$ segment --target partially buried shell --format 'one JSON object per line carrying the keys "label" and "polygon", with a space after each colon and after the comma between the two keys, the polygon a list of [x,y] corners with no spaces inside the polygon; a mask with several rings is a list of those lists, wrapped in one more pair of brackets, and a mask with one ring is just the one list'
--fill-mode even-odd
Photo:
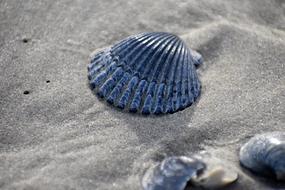
{"label": "partially buried shell", "polygon": [[274,132],[270,133],[267,133],[255,136],[251,139],[241,148],[240,153],[240,161],[243,166],[260,175],[269,176],[273,176],[280,180],[285,180],[285,132]]}
{"label": "partially buried shell", "polygon": [[98,53],[92,58],[88,68],[88,75],[90,87],[101,97],[109,103],[114,105],[119,108],[123,109],[127,109],[132,112],[140,112],[144,114],[148,114],[153,113],[157,114],[164,113],[173,113],[189,106],[195,101],[200,94],[201,86],[196,71],[195,67],[203,62],[202,56],[197,52],[188,48],[180,38],[172,34],[160,32],[154,32],[152,33],[144,33],[132,36]]}
{"label": "partially buried shell", "polygon": [[206,163],[202,159],[197,157],[173,156],[165,159],[160,163],[148,169],[144,176],[142,180],[142,185],[144,190],[184,190],[189,182],[192,186],[196,186],[209,189],[219,189],[232,183],[238,179],[238,175],[232,168],[228,168],[223,164],[216,162],[215,159],[211,160],[204,160],[208,162]]}
{"label": "partially buried shell", "polygon": [[183,190],[186,186],[190,179],[197,175],[197,173],[201,171],[207,167],[202,161],[195,159],[187,157],[182,156],[180,157],[169,157],[164,160],[163,161],[147,171],[143,178],[142,183],[144,190]]}

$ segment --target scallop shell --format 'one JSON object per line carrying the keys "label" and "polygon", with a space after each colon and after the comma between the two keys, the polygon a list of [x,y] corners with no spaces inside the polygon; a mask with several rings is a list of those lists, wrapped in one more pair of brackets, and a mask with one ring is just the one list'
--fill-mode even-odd
{"label": "scallop shell", "polygon": [[160,163],[151,168],[148,169],[144,176],[142,180],[142,185],[144,190],[184,190],[189,182],[194,186],[205,188],[207,189],[220,188],[224,187],[236,181],[239,175],[230,167],[226,167],[224,163],[222,165],[214,159],[209,158],[204,160],[200,157],[196,156],[191,157],[179,156],[180,157],[173,156],[165,159]]}
{"label": "scallop shell", "polygon": [[160,32],[154,32],[150,33],[144,33],[132,36],[125,39],[109,48],[105,49],[93,56],[88,67],[88,78],[91,89],[95,91],[97,95],[116,107],[129,110],[131,112],[140,112],[144,114],[150,114],[173,113],[189,106],[195,101],[200,94],[201,86],[196,71],[196,67],[203,62],[202,56],[197,52],[188,48],[180,38],[173,34]]}
{"label": "scallop shell", "polygon": [[240,151],[240,161],[242,165],[255,173],[265,176],[275,176],[279,180],[285,180],[285,132],[271,132],[273,133],[268,133],[257,135],[251,139],[244,145],[242,147]]}

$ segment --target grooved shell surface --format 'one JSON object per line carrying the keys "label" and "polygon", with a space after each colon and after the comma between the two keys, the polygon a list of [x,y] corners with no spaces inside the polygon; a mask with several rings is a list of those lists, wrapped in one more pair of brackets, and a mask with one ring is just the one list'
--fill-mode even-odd
{"label": "grooved shell surface", "polygon": [[144,114],[150,114],[173,113],[189,106],[195,101],[200,94],[201,86],[196,71],[196,66],[202,63],[202,56],[197,52],[188,48],[180,38],[173,34],[158,32],[152,33],[144,33],[132,36],[96,54],[92,59],[88,67],[88,78],[91,89],[95,91],[99,97],[103,98],[109,103],[119,108],[128,110],[131,112],[140,112]]}

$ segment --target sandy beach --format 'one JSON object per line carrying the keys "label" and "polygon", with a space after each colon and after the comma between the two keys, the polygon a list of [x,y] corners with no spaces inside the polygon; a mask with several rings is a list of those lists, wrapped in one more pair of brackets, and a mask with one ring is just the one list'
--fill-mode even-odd
{"label": "sandy beach", "polygon": [[[238,182],[224,189],[227,190],[285,190],[285,184],[254,175],[240,166],[238,155],[240,147],[254,135],[271,131],[285,131],[285,2],[281,0],[239,0],[163,1],[137,1],[133,0],[123,1],[61,0],[57,1],[3,0],[0,3],[0,189],[35,189],[46,190],[51,189],[114,190],[140,190],[142,177],[147,168],[166,157],[174,155],[190,156],[201,151],[206,151],[232,166],[239,174]],[[94,95],[88,86],[87,69],[91,52],[107,47],[128,36],[147,31],[161,31],[173,33],[182,38],[188,46],[200,52],[204,59],[204,64],[197,70],[202,84],[202,93],[198,101],[190,107],[177,113],[158,116],[144,116],[121,111],[107,104]]]}

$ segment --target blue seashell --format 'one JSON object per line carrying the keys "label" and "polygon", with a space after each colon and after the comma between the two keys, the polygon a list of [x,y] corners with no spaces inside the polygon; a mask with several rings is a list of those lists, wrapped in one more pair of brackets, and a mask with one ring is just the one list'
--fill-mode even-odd
{"label": "blue seashell", "polygon": [[91,89],[95,91],[99,97],[103,98],[109,103],[121,109],[127,109],[131,112],[139,112],[145,114],[150,114],[173,113],[183,109],[191,105],[197,98],[200,94],[201,89],[201,85],[196,72],[196,66],[200,65],[203,61],[202,56],[197,52],[188,48],[180,38],[172,34],[160,32],[152,32],[150,33],[144,33],[132,36],[125,39],[109,48],[102,51],[93,56],[88,67],[88,78]]}
{"label": "blue seashell", "polygon": [[257,135],[251,139],[244,145],[242,147],[240,151],[240,161],[242,165],[255,173],[265,176],[269,176],[273,174],[278,180],[285,180],[285,132],[271,132],[273,133],[268,133]]}
{"label": "blue seashell", "polygon": [[172,156],[174,157],[169,157],[165,159],[159,164],[152,168],[147,171],[143,178],[142,183],[144,190],[184,190],[187,184],[191,178],[195,176],[200,172],[206,168],[205,164],[201,161],[197,159],[182,156],[180,157],[176,157]]}
{"label": "blue seashell", "polygon": [[238,174],[230,167],[225,163],[220,160],[209,155],[207,157],[200,155],[195,155],[191,157],[179,156],[180,157],[175,156],[169,157],[165,159],[160,163],[148,169],[144,176],[142,180],[142,185],[144,190],[184,190],[189,182],[190,186],[200,187],[204,189],[219,189],[224,187],[235,182],[238,178]]}

